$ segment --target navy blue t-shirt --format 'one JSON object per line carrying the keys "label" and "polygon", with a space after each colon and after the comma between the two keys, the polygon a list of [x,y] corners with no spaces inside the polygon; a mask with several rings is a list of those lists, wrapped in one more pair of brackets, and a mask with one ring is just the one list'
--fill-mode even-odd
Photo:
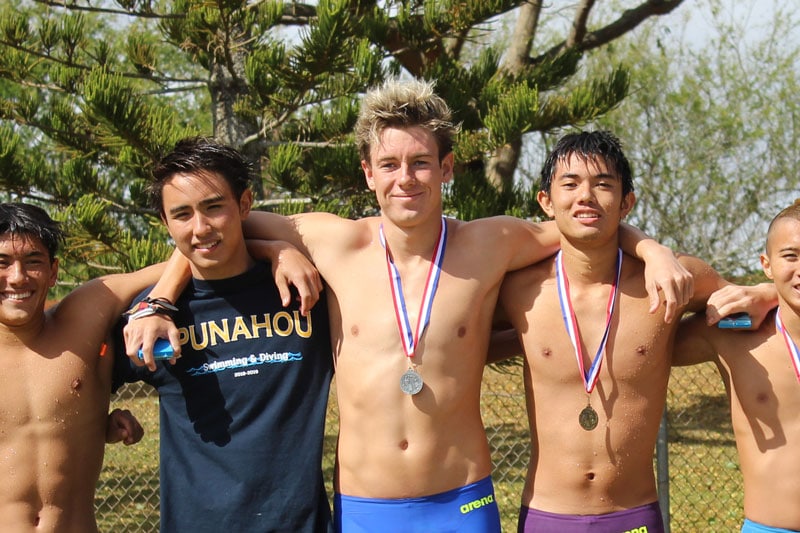
{"label": "navy blue t-shirt", "polygon": [[124,382],[144,381],[157,388],[160,400],[160,439],[161,531],[165,533],[184,532],[234,533],[245,532],[331,532],[330,508],[323,481],[321,464],[326,408],[333,368],[326,300],[320,299],[307,318],[300,315],[298,302],[283,308],[268,265],[260,263],[245,273],[232,278],[212,281],[193,279],[176,303],[180,310],[174,320],[181,334],[182,355],[174,366],[159,362],[155,372],[132,365],[125,355],[122,341],[116,343],[115,387]]}

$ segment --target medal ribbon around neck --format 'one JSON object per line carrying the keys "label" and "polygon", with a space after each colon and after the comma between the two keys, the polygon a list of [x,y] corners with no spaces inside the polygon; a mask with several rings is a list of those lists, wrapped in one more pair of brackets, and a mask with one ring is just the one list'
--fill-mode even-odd
{"label": "medal ribbon around neck", "polygon": [[800,382],[800,351],[795,343],[790,336],[783,325],[780,315],[780,308],[777,309],[775,319],[776,329],[782,334],[788,350],[790,353],[796,376]]}
{"label": "medal ribbon around neck", "polygon": [[386,258],[392,293],[396,318],[404,351],[411,366],[411,359],[414,355],[419,339],[429,323],[434,297],[437,289],[446,246],[447,234],[447,225],[443,215],[440,231],[427,276],[425,288],[417,321],[416,329],[412,331],[404,296],[400,274],[393,261],[388,244],[386,241],[382,224],[380,228],[380,241],[386,252]]}
{"label": "medal ribbon around neck", "polygon": [[564,267],[562,257],[562,251],[558,252],[556,259],[556,267],[557,287],[563,320],[575,352],[578,364],[584,383],[584,387],[587,393],[591,393],[596,385],[605,352],[620,279],[622,259],[622,250],[618,248],[618,253],[616,265],[616,277],[608,301],[606,315],[607,313],[605,330],[599,347],[588,372],[584,369],[584,359],[580,339],[580,334],[569,292],[569,284]]}

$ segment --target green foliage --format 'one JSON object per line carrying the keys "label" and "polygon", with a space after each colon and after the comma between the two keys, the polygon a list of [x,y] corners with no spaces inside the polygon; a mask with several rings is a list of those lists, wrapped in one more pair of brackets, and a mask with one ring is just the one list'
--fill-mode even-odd
{"label": "green foliage", "polygon": [[[465,218],[504,213],[526,216],[536,212],[529,193],[518,187],[494,188],[486,164],[499,150],[518,145],[525,135],[594,119],[618,104],[628,87],[625,70],[573,82],[588,47],[579,42],[561,49],[533,50],[518,69],[501,68],[505,52],[497,39],[498,17],[522,5],[520,0],[418,0],[377,3],[364,0],[324,0],[310,5],[277,1],[125,0],[94,2],[79,0],[57,5],[44,0],[9,0],[0,7],[0,168],[7,197],[39,203],[61,216],[73,234],[64,258],[75,281],[97,273],[100,264],[123,271],[163,257],[165,233],[147,206],[145,191],[152,164],[183,136],[210,135],[239,149],[257,164],[256,203],[265,207],[295,199],[288,209],[328,210],[349,218],[375,214],[374,196],[366,189],[352,137],[360,95],[392,74],[437,80],[437,91],[449,102],[462,129],[456,149],[460,174],[446,195],[448,213]],[[522,38],[534,43],[535,31]]]}
{"label": "green foliage", "polygon": [[[767,223],[776,213],[800,195],[800,152],[800,130],[797,126],[800,115],[800,104],[795,96],[800,90],[800,40],[795,37],[800,19],[792,9],[776,10],[773,18],[762,22],[770,31],[756,32],[759,38],[744,39],[746,18],[736,14],[735,3],[707,0],[704,4],[714,16],[706,46],[699,46],[687,36],[670,36],[654,27],[648,30],[645,41],[621,43],[608,53],[597,54],[598,65],[617,60],[638,66],[633,73],[631,96],[597,124],[616,131],[624,141],[634,169],[638,202],[629,220],[672,247],[701,257],[727,276],[759,272],[758,255],[763,249]],[[670,42],[669,55],[657,52]]]}

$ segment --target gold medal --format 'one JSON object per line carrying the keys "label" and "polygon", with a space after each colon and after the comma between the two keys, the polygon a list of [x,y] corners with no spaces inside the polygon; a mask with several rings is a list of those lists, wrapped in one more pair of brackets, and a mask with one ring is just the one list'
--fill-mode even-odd
{"label": "gold medal", "polygon": [[590,431],[596,428],[598,424],[598,416],[596,412],[591,405],[587,404],[587,406],[580,412],[579,417],[579,423],[581,427],[585,430]]}

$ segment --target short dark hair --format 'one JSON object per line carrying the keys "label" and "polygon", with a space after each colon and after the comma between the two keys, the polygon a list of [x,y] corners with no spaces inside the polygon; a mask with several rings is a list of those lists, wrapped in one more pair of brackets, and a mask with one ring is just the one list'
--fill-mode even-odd
{"label": "short dark hair", "polygon": [[773,229],[777,222],[783,219],[791,219],[800,221],[800,199],[796,199],[792,204],[782,210],[773,218],[768,227],[765,247],[768,254],[769,253],[770,243],[770,239],[773,233]]}
{"label": "short dark hair", "polygon": [[631,168],[629,162],[624,154],[621,143],[617,137],[608,131],[599,130],[591,132],[583,131],[565,135],[559,139],[556,145],[547,157],[541,172],[540,189],[549,195],[557,163],[565,161],[574,154],[586,159],[598,157],[604,160],[606,164],[613,167],[622,182],[622,191],[624,196],[634,191]]}
{"label": "short dark hair", "polygon": [[65,238],[64,233],[59,222],[53,220],[45,210],[37,206],[21,203],[0,203],[0,234],[10,234],[14,236],[31,237],[40,240],[47,250],[51,263],[55,260],[58,251]]}
{"label": "short dark hair", "polygon": [[241,199],[243,193],[250,187],[253,170],[253,164],[234,148],[222,144],[211,138],[203,137],[191,137],[180,140],[171,152],[164,156],[155,166],[153,172],[153,181],[149,189],[151,206],[157,210],[163,215],[163,185],[176,174],[181,173],[199,174],[212,172],[223,177],[230,187],[236,199]]}

